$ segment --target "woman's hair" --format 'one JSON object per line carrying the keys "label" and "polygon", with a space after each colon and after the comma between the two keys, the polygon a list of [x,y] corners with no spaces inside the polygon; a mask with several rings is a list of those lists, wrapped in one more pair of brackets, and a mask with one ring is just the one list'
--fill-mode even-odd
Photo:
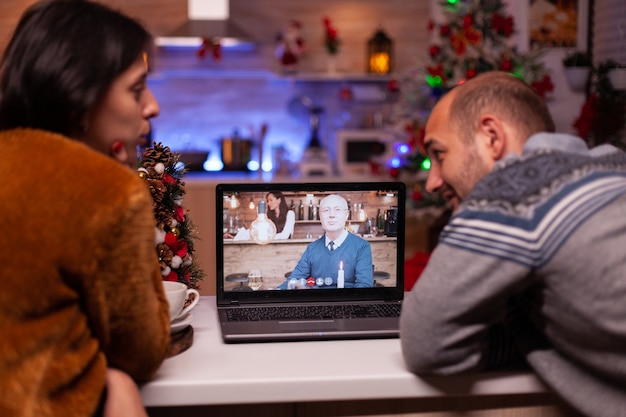
{"label": "woman's hair", "polygon": [[288,207],[282,191],[272,191],[267,193],[275,198],[280,200],[279,207],[279,215],[277,216],[274,210],[268,210],[268,218],[275,224],[278,234],[282,231],[286,222]]}
{"label": "woman's hair", "polygon": [[523,138],[527,138],[536,133],[543,132],[555,132],[555,126],[545,101],[527,84],[522,80],[508,73],[495,71],[482,74],[460,87],[450,106],[451,119],[467,144],[472,141],[480,116],[485,113],[494,113],[516,127]]}
{"label": "woman's hair", "polygon": [[84,0],[47,0],[35,4],[24,12],[9,43],[0,66],[0,129],[20,127],[38,128],[70,136],[82,129],[85,117],[90,110],[106,92],[111,83],[152,46],[152,37],[138,22],[104,5]]}

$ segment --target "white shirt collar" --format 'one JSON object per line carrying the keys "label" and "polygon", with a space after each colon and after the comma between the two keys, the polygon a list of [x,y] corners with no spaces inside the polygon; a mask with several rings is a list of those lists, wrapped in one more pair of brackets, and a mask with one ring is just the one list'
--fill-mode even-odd
{"label": "white shirt collar", "polygon": [[[344,228],[339,237],[333,241],[334,243],[334,249],[336,249],[340,247],[347,237],[349,232]],[[325,236],[325,244],[328,248],[328,246],[331,241],[331,238],[330,240],[326,234]]]}

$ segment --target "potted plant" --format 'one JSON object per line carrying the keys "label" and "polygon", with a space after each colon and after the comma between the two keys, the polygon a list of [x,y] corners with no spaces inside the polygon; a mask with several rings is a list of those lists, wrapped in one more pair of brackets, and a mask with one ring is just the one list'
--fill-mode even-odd
{"label": "potted plant", "polygon": [[622,91],[626,90],[626,65],[621,65],[613,60],[610,59],[604,64],[607,71],[607,76],[613,88],[618,91]]}
{"label": "potted plant", "polygon": [[565,71],[566,78],[573,91],[583,91],[587,85],[591,71],[593,66],[591,57],[587,52],[575,51],[564,57],[562,61]]}

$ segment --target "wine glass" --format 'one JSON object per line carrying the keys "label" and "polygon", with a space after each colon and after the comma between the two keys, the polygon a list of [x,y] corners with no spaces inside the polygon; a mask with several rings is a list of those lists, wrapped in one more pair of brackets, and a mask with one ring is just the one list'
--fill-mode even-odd
{"label": "wine glass", "polygon": [[262,287],[263,283],[262,275],[260,270],[258,269],[253,269],[249,271],[248,278],[248,284],[250,288],[254,291],[258,290]]}

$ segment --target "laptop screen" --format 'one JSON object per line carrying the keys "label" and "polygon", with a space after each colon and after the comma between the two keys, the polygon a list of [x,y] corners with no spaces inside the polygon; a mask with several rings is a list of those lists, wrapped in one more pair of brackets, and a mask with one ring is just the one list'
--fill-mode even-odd
{"label": "laptop screen", "polygon": [[217,290],[218,302],[238,302],[282,299],[287,300],[318,299],[322,297],[349,299],[356,297],[364,299],[401,299],[403,290],[404,219],[405,189],[403,183],[391,182],[358,183],[329,183],[219,184],[216,188],[217,218]]}

